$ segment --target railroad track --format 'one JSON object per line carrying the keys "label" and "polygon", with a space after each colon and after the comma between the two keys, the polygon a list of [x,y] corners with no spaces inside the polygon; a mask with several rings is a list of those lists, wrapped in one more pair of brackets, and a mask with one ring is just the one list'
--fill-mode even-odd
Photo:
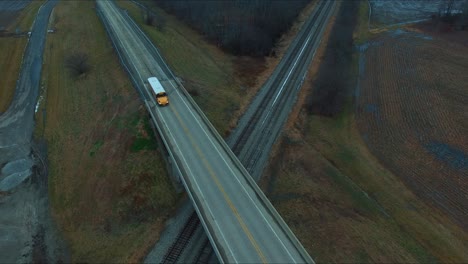
{"label": "railroad track", "polygon": [[[238,155],[240,160],[253,177],[259,177],[263,167],[260,161],[263,156],[265,151],[269,151],[280,133],[289,113],[293,107],[312,57],[315,52],[314,49],[305,49],[299,59],[295,61],[290,61],[288,65],[292,65],[291,72],[287,74],[286,79],[283,80],[281,76],[276,79],[275,92],[270,92],[264,101],[271,104],[265,108],[261,108],[255,113],[255,117],[247,122],[250,132],[245,135],[244,145],[240,154]],[[317,28],[323,28],[328,13],[333,6],[332,2],[328,1],[320,7],[317,18],[318,22]],[[318,39],[320,30],[315,30],[313,34],[309,39]],[[255,122],[257,125],[252,127]]]}
{"label": "railroad track", "polygon": [[[272,128],[274,121],[280,114],[285,112],[282,106],[290,102],[297,96],[298,88],[297,82],[283,84],[282,96],[278,96],[277,105],[271,108],[268,107],[281,87],[280,85],[274,85],[281,83],[285,76],[288,70],[294,64],[300,65],[308,67],[307,60],[314,51],[311,49],[307,49],[300,59],[295,62],[296,56],[301,50],[304,45],[299,45],[305,42],[309,35],[307,33],[311,31],[315,25],[314,23],[319,20],[318,29],[322,28],[327,21],[326,18],[333,7],[333,1],[321,1],[317,7],[317,11],[307,23],[304,29],[300,31],[299,37],[285,59],[279,73],[274,76],[274,79],[269,81],[270,86],[265,88],[270,89],[261,99],[257,109],[242,130],[239,136],[234,140],[228,142],[228,144],[244,165],[249,173],[253,175],[260,173],[254,171],[257,167],[265,140],[271,136],[276,139],[281,129],[282,123],[276,130]],[[187,245],[184,238],[194,231],[190,229],[198,219],[195,211],[186,223],[182,232],[166,254],[163,263],[174,263],[179,261],[180,254],[184,251],[172,251],[172,247],[177,244],[182,244]],[[213,253],[208,239],[205,235],[204,241],[197,241],[206,245],[199,254],[195,262],[200,263],[205,263],[209,260]],[[287,79],[292,80],[296,80],[303,71],[295,70]],[[248,141],[252,141],[252,133],[254,130],[258,131],[253,144],[246,145]],[[314,40],[319,36],[321,30],[316,30],[310,39]],[[174,254],[169,258],[165,258],[169,254]],[[266,115],[269,115],[263,120],[260,119]],[[197,228],[203,228],[199,223]],[[241,157],[239,154],[246,153]],[[285,114],[289,114],[289,109]],[[263,122],[259,126],[259,121]]]}
{"label": "railroad track", "polygon": [[176,263],[179,257],[183,252],[185,248],[191,239],[197,227],[200,227],[200,221],[195,211],[189,218],[183,229],[181,233],[179,233],[176,239],[177,243],[173,243],[166,253],[163,259],[162,263]]}
{"label": "railroad track", "polygon": [[[242,130],[239,137],[236,138],[232,144],[231,150],[237,155],[239,155],[244,147],[249,137],[251,132],[258,126],[258,122],[264,113],[264,111],[271,102],[273,98],[277,93],[274,91],[269,91],[261,100],[259,105],[247,124]],[[294,61],[295,57],[294,55],[298,53],[302,46],[303,45],[296,45],[305,41],[308,35],[307,32],[309,32],[313,26],[317,18],[322,11],[325,6],[326,2],[320,2],[318,8],[317,12],[315,12],[312,18],[308,21],[304,30],[301,30],[298,42],[292,47],[292,51],[288,53],[285,59],[285,64],[281,68],[279,73],[274,76],[273,84],[279,84],[286,72],[290,68]],[[270,87],[262,87],[267,88],[274,89],[274,85]]]}
{"label": "railroad track", "polygon": [[[268,81],[269,85],[263,87],[269,89],[264,98],[261,98],[261,103],[248,123],[257,123],[264,115],[268,115],[268,118],[264,119],[260,129],[252,125],[242,128],[240,139],[229,145],[237,155],[242,152],[246,152],[245,148],[253,132],[257,130],[256,135],[262,137],[263,132],[276,138],[282,127],[277,127],[276,133],[271,124],[265,120],[271,120],[278,117],[282,112],[284,116],[285,111],[280,111],[282,105],[296,95],[292,92],[297,85],[283,83],[282,87],[284,96],[277,97],[277,101],[278,107],[269,109],[268,104],[272,99],[278,88],[277,82],[281,82],[288,69],[293,65],[300,64],[304,64],[311,52],[308,48],[302,59],[294,61],[295,55],[304,51],[302,43],[310,38],[314,39],[320,34],[316,32],[312,38],[309,33],[315,25],[316,20],[325,17],[324,12],[330,10],[332,5],[329,1],[321,1],[313,15],[308,21],[304,28],[293,42],[285,57],[280,64],[280,68],[275,77]],[[193,212],[176,240],[165,254],[162,262],[166,263],[185,262],[195,262],[199,261],[203,258],[207,260],[213,255],[210,244],[206,235],[202,240],[197,242],[207,246],[197,254],[198,260],[181,260],[180,258],[186,247],[192,240],[193,234],[202,229],[197,214]],[[136,53],[144,47],[152,56],[143,57],[134,68],[144,69],[148,74],[155,75],[164,75],[170,78],[174,78],[172,73],[162,59],[151,42],[128,15],[124,17],[130,24],[129,28],[119,30],[124,30],[134,35],[125,40],[131,42],[136,38],[142,39],[144,43],[142,47],[126,51],[132,53]],[[252,158],[258,155],[259,151],[253,151],[263,144],[260,139],[256,144],[250,144],[250,146],[256,145],[247,152],[253,154],[243,155],[247,158]],[[290,76],[292,80],[297,79],[300,71],[289,72],[286,81]],[[246,167],[251,174],[256,167],[254,166]],[[132,47],[141,45],[141,43],[135,43]],[[161,68],[153,67],[157,64],[161,65]],[[155,58],[157,63],[154,62],[150,57]],[[258,165],[258,157],[254,163]],[[321,24],[327,19],[322,19]],[[263,140],[268,137],[263,135]],[[245,160],[240,159],[245,164]]]}

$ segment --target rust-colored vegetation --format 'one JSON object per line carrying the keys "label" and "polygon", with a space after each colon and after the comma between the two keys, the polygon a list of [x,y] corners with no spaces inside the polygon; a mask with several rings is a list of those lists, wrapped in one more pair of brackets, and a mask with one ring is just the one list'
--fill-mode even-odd
{"label": "rust-colored vegetation", "polygon": [[468,47],[456,42],[450,42],[441,38],[410,31],[398,30],[386,33],[371,43],[360,63],[363,72],[359,94],[357,118],[361,133],[369,148],[389,169],[397,175],[420,197],[449,216],[466,230],[468,226],[468,208],[466,204],[468,193],[468,139],[467,135],[468,127]]}

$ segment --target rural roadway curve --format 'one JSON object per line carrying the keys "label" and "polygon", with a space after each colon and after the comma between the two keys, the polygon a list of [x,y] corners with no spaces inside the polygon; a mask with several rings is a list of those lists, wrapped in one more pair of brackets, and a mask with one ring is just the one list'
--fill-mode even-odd
{"label": "rural roadway curve", "polygon": [[13,188],[31,174],[31,168],[33,164],[30,156],[31,150],[30,144],[34,127],[34,112],[39,90],[42,66],[42,59],[45,42],[48,23],[48,19],[57,1],[53,0],[47,2],[40,8],[33,26],[32,32],[23,58],[23,62],[20,74],[18,80],[13,100],[7,111],[0,116],[0,166],[7,164],[3,168],[0,174],[0,191],[6,191]]}
{"label": "rural roadway curve", "polygon": [[58,235],[53,227],[48,209],[47,184],[46,176],[39,173],[33,173],[34,160],[31,149],[32,134],[34,127],[34,116],[36,101],[38,96],[42,65],[42,55],[44,48],[49,17],[57,1],[53,0],[47,2],[39,9],[25,53],[13,100],[7,111],[0,116],[0,257],[0,263],[16,263],[49,262],[54,263],[58,261],[67,262],[69,258],[64,255],[63,243],[57,240]]}

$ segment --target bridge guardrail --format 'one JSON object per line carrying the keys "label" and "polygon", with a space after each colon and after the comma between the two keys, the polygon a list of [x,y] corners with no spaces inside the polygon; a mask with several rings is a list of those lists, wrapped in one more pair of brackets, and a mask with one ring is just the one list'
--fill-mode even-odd
{"label": "bridge guardrail", "polygon": [[210,131],[211,133],[226,152],[231,160],[236,166],[248,183],[252,188],[262,203],[271,213],[272,218],[276,220],[278,224],[298,250],[306,262],[314,263],[313,259],[310,256],[297,238],[290,229],[265,195],[261,190],[245,168],[231,149],[213,126],[206,116],[193,99],[173,73],[155,46],[133,20],[126,14],[129,20],[134,26],[144,37],[150,46],[158,56],[160,60],[172,77],[174,81],[178,84],[178,87],[201,118]]}
{"label": "bridge guardrail", "polygon": [[[117,52],[120,61],[123,66],[130,77],[133,84],[142,98],[155,124],[156,128],[160,134],[164,144],[166,147],[170,156],[174,160],[176,169],[181,176],[181,180],[184,185],[187,189],[194,189],[189,187],[183,176],[185,172],[183,167],[179,166],[178,164],[182,164],[177,155],[173,154],[169,144],[166,139],[168,134],[167,129],[162,128],[160,125],[164,126],[164,122],[157,117],[153,112],[150,105],[148,103],[147,96],[148,94],[142,91],[146,91],[140,82],[135,79],[134,74],[131,69],[127,65],[128,63],[126,58],[120,53],[118,45],[114,41],[115,36],[113,32],[109,27],[107,20],[101,12],[102,12],[98,6],[96,7],[97,13],[104,25],[106,31],[110,38],[115,51]],[[187,192],[191,199],[195,203],[194,207],[198,214],[203,214],[199,208],[201,203],[197,197],[191,194],[193,193]],[[221,253],[220,247],[210,234],[206,234],[212,243],[213,248],[215,252],[219,257]],[[207,225],[203,219],[200,221],[206,230],[212,229]]]}

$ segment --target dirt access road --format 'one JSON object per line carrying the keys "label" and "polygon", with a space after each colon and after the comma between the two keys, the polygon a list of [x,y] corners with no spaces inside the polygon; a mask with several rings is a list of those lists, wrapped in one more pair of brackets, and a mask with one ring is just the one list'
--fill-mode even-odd
{"label": "dirt access road", "polygon": [[52,10],[55,5],[56,1],[49,1],[41,7],[36,18],[30,38],[24,56],[22,67],[17,84],[13,100],[7,111],[0,118],[0,164],[3,165],[0,176],[0,191],[9,191],[31,174],[31,168],[33,164],[30,155],[31,152],[30,147],[34,125],[34,114],[35,106],[39,90],[39,84],[42,66],[42,55],[45,41],[48,19]]}
{"label": "dirt access road", "polygon": [[[41,155],[33,155],[31,142],[34,125],[34,112],[39,89],[42,64],[42,55],[45,42],[48,19],[57,1],[48,1],[39,9],[26,50],[14,97],[9,109],[0,118],[0,263],[27,262],[56,262],[60,260],[67,260],[62,255],[60,247],[52,227],[48,210],[47,181]],[[36,153],[45,153],[45,149],[41,152],[38,147],[34,147]]]}

